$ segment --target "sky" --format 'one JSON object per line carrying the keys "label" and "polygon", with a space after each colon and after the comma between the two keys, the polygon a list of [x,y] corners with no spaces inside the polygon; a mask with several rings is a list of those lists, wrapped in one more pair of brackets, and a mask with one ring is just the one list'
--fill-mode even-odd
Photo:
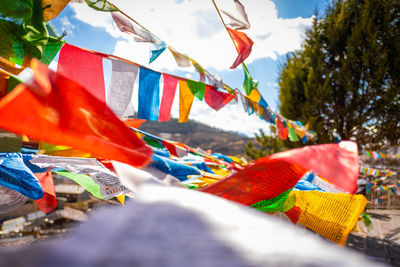
{"label": "sky", "polygon": [[[212,74],[221,76],[225,84],[242,91],[244,73],[241,65],[233,70],[229,69],[238,54],[211,0],[120,0],[116,1],[108,0],[167,44],[197,61],[202,67]],[[285,61],[287,53],[300,49],[305,32],[311,25],[315,9],[321,15],[326,4],[326,0],[242,0],[252,28],[244,31],[254,42],[251,54],[245,61],[252,77],[259,82],[259,90],[273,111],[279,111],[279,95],[278,80],[280,67]],[[153,63],[149,64],[149,44],[134,42],[132,36],[120,32],[113,22],[110,13],[96,11],[84,4],[70,3],[56,18],[50,21],[59,33],[66,32],[65,41],[73,45],[123,57],[157,71],[197,80],[199,76],[193,67],[187,68],[178,67],[170,52],[167,48]],[[216,112],[205,103],[195,99],[189,118],[223,130],[234,131],[253,137],[261,129],[268,133],[270,124],[254,115],[247,115],[240,103],[229,105]],[[215,0],[217,8],[234,12],[233,1],[223,0]],[[111,63],[107,60],[103,60],[106,88],[108,87],[111,73]],[[178,97],[175,97],[171,117],[178,117]],[[137,108],[137,83],[133,95],[133,107]],[[49,66],[56,70],[58,57]]]}

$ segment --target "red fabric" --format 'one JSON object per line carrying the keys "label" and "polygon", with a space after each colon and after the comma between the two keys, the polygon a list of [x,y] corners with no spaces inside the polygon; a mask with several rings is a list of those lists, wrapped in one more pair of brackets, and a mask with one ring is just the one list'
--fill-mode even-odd
{"label": "red fabric", "polygon": [[285,212],[285,213],[289,219],[290,219],[293,224],[297,224],[297,222],[300,216],[301,212],[301,211],[300,207],[296,206],[294,206],[289,210]]}
{"label": "red fabric", "polygon": [[254,43],[245,33],[235,30],[226,27],[230,35],[230,36],[234,43],[237,51],[238,52],[238,56],[233,64],[230,68],[233,69],[235,68],[245,60],[250,54]]}
{"label": "red fabric", "polygon": [[162,142],[165,147],[166,147],[170,154],[174,155],[174,156],[178,157],[178,153],[177,153],[175,145],[167,141],[163,140],[163,142]]}
{"label": "red fabric", "polygon": [[53,144],[63,145],[90,153],[97,157],[123,162],[138,167],[146,165],[151,160],[152,150],[139,139],[135,133],[125,126],[106,104],[96,98],[81,86],[58,73],[54,73],[38,61],[34,59],[31,67],[34,73],[34,80],[29,84],[21,84],[6,96],[0,100],[0,128],[22,135],[24,134],[35,139]]}
{"label": "red fabric", "polygon": [[44,192],[44,194],[43,198],[34,201],[37,203],[38,207],[41,211],[45,213],[49,213],[54,210],[57,206],[57,203],[55,189],[52,175],[51,174],[50,170],[46,171],[48,172],[40,173],[36,173],[34,174],[39,181]]}
{"label": "red fabric", "polygon": [[357,184],[356,184],[359,174],[358,152],[356,143],[349,141],[343,141],[338,144],[327,144],[308,146],[302,148],[294,149],[274,154],[260,160],[263,161],[267,161],[271,159],[280,159],[301,166],[306,169],[315,171],[320,176],[326,179],[331,183],[348,192],[354,194],[357,189]]}
{"label": "red fabric", "polygon": [[159,110],[159,116],[158,121],[169,121],[170,119],[171,110],[176,91],[178,81],[179,80],[167,74],[163,74],[163,82],[164,84],[163,89],[163,93],[161,102]]}
{"label": "red fabric", "polygon": [[205,90],[205,94],[204,98],[207,104],[212,108],[217,111],[219,110],[231,101],[235,96],[231,94],[223,92],[218,91],[215,87],[207,85]]}
{"label": "red fabric", "polygon": [[59,72],[70,79],[80,84],[100,100],[105,101],[105,88],[104,81],[103,66],[102,62],[103,58],[101,55],[89,52],[68,44],[64,44],[60,51],[57,72]]}
{"label": "red fabric", "polygon": [[222,180],[208,186],[201,190],[201,191],[216,195],[245,205],[251,205],[263,200],[267,200],[275,197],[293,187],[298,181],[305,174],[306,170],[298,166],[289,163],[283,160],[264,160],[247,167],[243,170],[236,173]]}
{"label": "red fabric", "polygon": [[289,133],[288,129],[285,126],[278,116],[277,115],[276,120],[277,120],[278,132],[279,137],[283,140],[287,140]]}
{"label": "red fabric", "polygon": [[124,124],[128,127],[132,127],[136,129],[138,129],[142,124],[143,123],[147,120],[143,119],[137,119],[131,118],[133,119],[128,119],[124,120]]}

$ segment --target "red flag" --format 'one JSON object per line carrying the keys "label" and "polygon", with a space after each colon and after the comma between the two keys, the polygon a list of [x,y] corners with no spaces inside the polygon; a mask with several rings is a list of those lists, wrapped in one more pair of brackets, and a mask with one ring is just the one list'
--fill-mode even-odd
{"label": "red flag", "polygon": [[263,160],[265,161],[260,161],[220,181],[210,185],[201,190],[201,191],[213,194],[242,204],[247,205],[251,205],[263,200],[271,199],[288,190],[293,187],[298,181],[305,174],[306,170],[300,167],[287,162],[283,160]]}
{"label": "red flag", "polygon": [[233,69],[235,68],[245,60],[250,54],[254,43],[245,33],[235,30],[231,29],[228,27],[226,27],[235,45],[236,49],[238,53],[238,56],[233,64],[230,68]]}
{"label": "red flag", "polygon": [[349,141],[343,141],[337,144],[327,144],[308,146],[302,148],[294,149],[274,154],[260,160],[280,159],[303,167],[309,170],[314,170],[320,176],[326,179],[330,182],[350,193],[354,194],[357,190],[357,186],[356,182],[358,178],[359,174],[358,152],[356,143]]}
{"label": "red flag", "polygon": [[148,147],[120,120],[104,102],[99,100],[77,83],[70,80],[59,73],[54,73],[38,61],[33,59],[31,67],[34,72],[33,81],[29,84],[21,84],[6,96],[0,100],[0,128],[22,135],[24,134],[32,138],[54,144],[63,145],[91,153],[95,156],[102,158],[119,161],[135,166],[144,166],[151,160],[152,150]]}
{"label": "red flag", "polygon": [[53,178],[49,169],[47,172],[41,173],[35,173],[36,178],[38,179],[44,192],[44,194],[43,198],[36,200],[35,200],[40,210],[45,213],[49,213],[55,209],[57,205],[55,189],[54,185]]}
{"label": "red flag", "polygon": [[216,88],[211,86],[207,85],[205,90],[205,94],[204,98],[207,104],[212,108],[217,111],[219,110],[231,101],[235,96],[232,94],[227,93],[218,91]]}
{"label": "red flag", "polygon": [[159,110],[159,116],[158,120],[161,121],[168,121],[170,120],[171,110],[176,91],[178,80],[175,78],[167,74],[163,74],[163,82],[164,84],[163,89],[163,93],[161,103]]}
{"label": "red flag", "polygon": [[283,140],[286,140],[288,137],[289,133],[288,129],[287,129],[282,121],[279,117],[279,116],[276,117],[277,123],[276,121],[277,125],[279,137]]}
{"label": "red flag", "polygon": [[74,46],[68,44],[64,44],[60,51],[57,72],[60,72],[67,77],[72,80],[78,83],[88,90],[88,91],[99,99],[105,102],[105,90],[103,68],[102,59],[104,58],[99,54],[95,54],[84,50]]}

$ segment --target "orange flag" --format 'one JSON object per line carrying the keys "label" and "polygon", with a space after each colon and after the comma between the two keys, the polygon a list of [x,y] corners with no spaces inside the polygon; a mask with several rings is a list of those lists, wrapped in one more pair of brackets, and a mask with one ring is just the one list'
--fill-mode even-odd
{"label": "orange flag", "polygon": [[264,159],[260,160],[281,159],[303,167],[309,170],[313,170],[326,179],[340,188],[350,193],[354,194],[357,190],[357,186],[356,182],[359,174],[359,168],[357,144],[351,141],[343,141],[337,144],[327,144],[308,146],[302,148],[294,149],[270,155]]}
{"label": "orange flag", "polygon": [[45,213],[49,213],[55,209],[57,205],[55,189],[54,185],[53,178],[49,169],[47,172],[41,173],[35,173],[36,178],[38,179],[40,183],[43,190],[44,194],[43,198],[35,200],[40,210]]}
{"label": "orange flag", "polygon": [[28,84],[20,84],[0,101],[0,128],[22,135],[24,134],[32,138],[49,143],[67,146],[92,153],[94,156],[122,162],[138,167],[147,165],[151,158],[152,150],[131,131],[112,111],[105,103],[94,96],[77,83],[70,80],[61,74],[53,72],[37,60],[33,60],[31,67],[34,73],[33,81]]}
{"label": "orange flag", "polygon": [[233,69],[235,68],[245,60],[250,54],[254,43],[245,33],[235,30],[231,29],[228,27],[226,27],[230,35],[230,36],[234,43],[237,51],[238,52],[238,56],[233,64],[230,68]]}

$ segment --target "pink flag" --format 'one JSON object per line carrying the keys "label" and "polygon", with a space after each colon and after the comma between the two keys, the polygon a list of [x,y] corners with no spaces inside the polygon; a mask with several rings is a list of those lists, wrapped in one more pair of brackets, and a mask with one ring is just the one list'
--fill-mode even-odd
{"label": "pink flag", "polygon": [[270,156],[265,159],[281,159],[300,166],[309,170],[313,170],[318,173],[318,175],[326,179],[331,183],[350,193],[355,194],[357,187],[356,182],[358,178],[359,172],[358,153],[357,144],[351,141],[343,141],[337,144],[326,144],[310,146],[286,151],[270,155]]}
{"label": "pink flag", "polygon": [[217,111],[219,110],[227,104],[234,98],[235,98],[235,95],[219,91],[214,87],[213,87],[207,85],[205,90],[205,94],[204,98],[207,104],[212,108]]}
{"label": "pink flag", "polygon": [[164,83],[161,103],[159,111],[159,121],[169,121],[170,119],[171,110],[176,91],[178,80],[175,78],[169,75],[164,73],[163,76],[163,83]]}

